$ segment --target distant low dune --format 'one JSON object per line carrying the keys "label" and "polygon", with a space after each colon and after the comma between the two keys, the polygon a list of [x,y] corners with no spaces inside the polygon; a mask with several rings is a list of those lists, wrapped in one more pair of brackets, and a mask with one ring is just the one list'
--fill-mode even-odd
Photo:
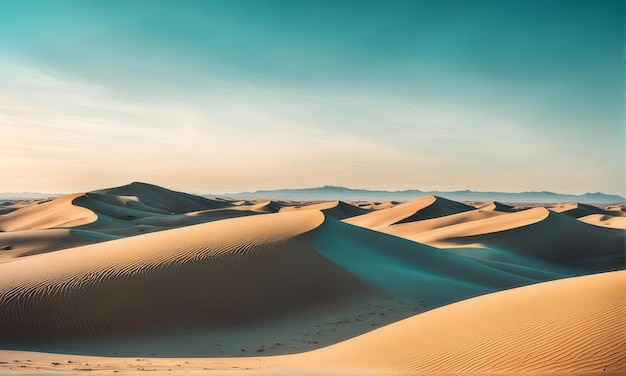
{"label": "distant low dune", "polygon": [[471,206],[436,196],[428,196],[402,203],[386,209],[350,218],[345,222],[352,224],[372,229],[377,229],[396,224],[441,217],[448,215],[476,209]]}

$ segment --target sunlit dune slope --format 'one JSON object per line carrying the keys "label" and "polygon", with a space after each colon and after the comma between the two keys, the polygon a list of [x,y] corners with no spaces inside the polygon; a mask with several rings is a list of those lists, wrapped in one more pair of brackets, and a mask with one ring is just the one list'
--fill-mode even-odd
{"label": "sunlit dune slope", "polygon": [[286,309],[316,305],[364,288],[356,279],[320,255],[311,247],[307,232],[319,225],[325,217],[318,211],[299,211],[226,220],[143,235],[28,257],[0,265],[0,336],[7,338],[57,338],[69,336],[91,336],[110,332],[131,330],[141,326],[180,320],[187,323],[198,319],[205,324],[252,320]]}
{"label": "sunlit dune slope", "polygon": [[410,238],[415,235],[428,231],[458,224],[470,222],[503,215],[507,213],[498,211],[481,209],[474,210],[468,211],[436,218],[406,223],[397,224],[377,229],[379,231],[406,238]]}
{"label": "sunlit dune slope", "polygon": [[478,206],[478,209],[483,210],[487,210],[501,212],[513,212],[517,211],[513,206],[507,205],[496,201],[492,201]]}
{"label": "sunlit dune slope", "polygon": [[0,231],[11,231],[41,229],[57,227],[68,227],[77,226],[93,222],[97,219],[97,215],[91,210],[71,204],[75,199],[84,195],[80,193],[60,197],[46,202],[36,202],[25,206],[17,210],[4,215],[0,215]]}
{"label": "sunlit dune slope", "polygon": [[563,261],[591,257],[607,256],[623,253],[625,249],[626,231],[592,226],[562,214],[549,211],[543,208],[535,208],[491,218],[454,225],[418,234],[410,238],[414,240],[431,244],[484,244],[490,247],[506,249],[552,261]]}
{"label": "sunlit dune slope", "polygon": [[574,218],[578,218],[594,214],[608,215],[613,216],[619,216],[623,217],[626,216],[626,212],[605,210],[595,206],[586,204],[578,203],[568,203],[564,204],[560,204],[549,207],[550,210],[561,213]]}
{"label": "sunlit dune slope", "polygon": [[618,374],[626,371],[626,333],[625,329],[626,305],[626,272],[620,271],[554,281],[491,294],[449,305],[390,325],[339,344],[299,356],[292,363],[296,368],[362,369],[380,373],[405,375],[428,374],[476,375],[482,374],[572,374],[591,372]]}
{"label": "sunlit dune slope", "polygon": [[466,211],[474,210],[474,207],[450,200],[435,196],[427,196],[421,198],[409,201],[392,207],[350,218],[345,221],[348,223],[376,230],[393,224],[404,223],[434,218]]}
{"label": "sunlit dune slope", "polygon": [[583,222],[598,226],[626,230],[626,217],[620,216],[621,217],[616,217],[608,215],[598,214],[591,214],[577,219]]}
{"label": "sunlit dune slope", "polygon": [[115,239],[116,237],[109,235],[86,231],[70,229],[44,229],[42,230],[29,230],[6,232],[0,232],[0,263],[11,261],[16,258],[58,250]]}
{"label": "sunlit dune slope", "polygon": [[301,206],[286,206],[281,209],[281,211],[304,210],[319,210],[327,215],[340,220],[368,213],[368,210],[340,201],[331,201],[314,204]]}

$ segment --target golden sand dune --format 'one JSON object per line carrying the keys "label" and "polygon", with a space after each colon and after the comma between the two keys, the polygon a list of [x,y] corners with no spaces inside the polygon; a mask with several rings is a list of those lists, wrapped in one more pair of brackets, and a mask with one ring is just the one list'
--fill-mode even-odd
{"label": "golden sand dune", "polygon": [[622,229],[626,230],[626,216],[616,216],[600,214],[591,214],[586,216],[580,217],[577,219],[583,222],[594,225],[599,226],[618,229]]}
{"label": "golden sand dune", "polygon": [[57,227],[69,227],[81,225],[93,222],[97,219],[97,215],[91,210],[71,204],[77,198],[85,195],[81,193],[61,197],[45,202],[36,202],[4,215],[0,216],[0,231],[15,231],[20,230],[43,229]]}
{"label": "golden sand dune", "polygon": [[574,218],[578,218],[594,214],[598,214],[611,216],[615,216],[626,217],[626,212],[614,210],[605,210],[598,207],[586,204],[578,203],[568,203],[564,204],[555,205],[549,208],[550,210],[564,214]]}
{"label": "golden sand dune", "polygon": [[[109,196],[117,202],[124,202],[123,197],[129,197],[133,201],[141,203],[142,208],[149,207],[155,210],[176,214],[201,210],[223,208],[231,205],[227,202],[220,200],[213,200],[181,192],[174,191],[146,183],[134,182],[124,186],[95,191],[92,193],[104,196]],[[120,196],[121,199],[115,198]]]}
{"label": "golden sand dune", "polygon": [[253,202],[245,202],[230,208],[237,208],[241,210],[246,210],[255,212],[260,213],[274,213],[279,212],[281,208],[285,206],[286,204],[279,202],[271,200],[257,200]]}
{"label": "golden sand dune", "polygon": [[410,201],[385,209],[365,214],[347,219],[346,222],[351,224],[376,230],[382,228],[395,224],[404,223],[434,218],[476,209],[474,207],[435,196],[427,196],[425,197]]}
{"label": "golden sand dune", "polygon": [[535,208],[522,211],[480,220],[457,224],[424,232],[412,234],[409,227],[395,233],[405,236],[410,239],[424,243],[442,246],[457,246],[479,244],[491,247],[514,251],[552,261],[560,261],[588,257],[595,257],[619,254],[624,252],[626,236],[624,231],[592,226],[562,214],[549,211],[544,208]]}
{"label": "golden sand dune", "polygon": [[518,210],[515,207],[508,205],[496,201],[492,201],[478,206],[477,208],[483,210],[487,210],[501,212],[514,212]]}
{"label": "golden sand dune", "polygon": [[328,201],[330,202],[325,202],[301,206],[286,206],[280,209],[282,211],[305,210],[318,210],[332,217],[340,220],[364,214],[368,212],[368,210],[340,201]]}
{"label": "golden sand dune", "polygon": [[157,375],[296,375],[446,375],[450,376],[489,375],[586,375],[623,375],[626,371],[626,333],[624,329],[626,313],[626,272],[620,271],[566,279],[494,293],[456,303],[409,318],[357,337],[317,350],[293,355],[243,358],[121,358],[10,351],[0,351],[0,370],[4,374],[40,373],[49,374],[65,374],[76,371],[132,373],[146,369]]}
{"label": "golden sand dune", "polygon": [[[61,231],[37,234],[29,241],[21,241],[14,237],[5,237],[2,246],[15,250],[19,248],[19,252],[12,252],[12,256],[47,252],[79,245],[94,243],[119,237],[131,236],[178,227],[237,217],[279,211],[270,208],[276,205],[267,201],[237,206],[229,201],[216,199],[212,200],[143,183],[132,183],[126,186],[64,196],[48,201],[32,203],[4,215],[0,215],[0,230],[6,232],[25,230],[70,228],[80,230],[83,236],[77,237],[66,231],[64,232],[66,240],[61,241]],[[0,258],[7,259],[9,254],[5,252]],[[50,241],[43,241],[47,237]]]}
{"label": "golden sand dune", "polygon": [[90,336],[113,331],[129,330],[139,325],[172,320],[178,315],[192,319],[201,317],[211,323],[227,321],[276,312],[284,308],[317,304],[361,287],[355,279],[315,252],[309,245],[305,233],[323,221],[323,215],[317,211],[300,211],[221,221],[154,233],[28,257],[0,265],[0,336],[14,338],[45,338],[71,336]]}
{"label": "golden sand dune", "polygon": [[494,210],[478,209],[476,210],[468,211],[436,218],[406,223],[398,224],[378,229],[378,231],[410,239],[414,236],[422,233],[428,231],[463,223],[471,222],[503,215],[505,213]]}
{"label": "golden sand dune", "polygon": [[371,211],[377,210],[388,209],[397,205],[401,203],[396,201],[384,202],[365,202],[362,201],[354,203],[354,205],[366,210]]}
{"label": "golden sand dune", "polygon": [[357,368],[377,371],[383,374],[472,374],[519,374],[609,372],[615,374],[626,372],[626,272],[622,271],[555,281],[487,295],[457,303],[416,316],[333,346],[300,356],[294,363],[300,367]]}

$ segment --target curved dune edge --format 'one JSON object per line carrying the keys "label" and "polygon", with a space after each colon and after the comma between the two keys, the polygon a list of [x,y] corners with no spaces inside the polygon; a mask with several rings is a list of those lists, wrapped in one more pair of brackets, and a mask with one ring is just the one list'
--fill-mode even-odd
{"label": "curved dune edge", "polygon": [[0,351],[2,373],[66,373],[72,370],[115,371],[129,373],[143,369],[152,370],[156,374],[253,374],[276,375],[297,374],[334,375],[357,374],[398,375],[503,375],[527,374],[546,375],[619,375],[626,372],[626,334],[624,330],[626,311],[626,270],[555,281],[494,293],[453,304],[412,317],[329,347],[301,354],[269,357],[193,359],[169,358],[109,358],[11,351]]}
{"label": "curved dune edge", "polygon": [[452,214],[455,214],[476,209],[474,207],[458,202],[435,196],[427,196],[402,203],[389,208],[349,218],[344,222],[374,230],[378,230],[396,224],[407,223],[441,217]]}
{"label": "curved dune edge", "polygon": [[610,228],[617,229],[622,229],[626,230],[626,217],[616,217],[600,214],[592,214],[578,218],[579,221],[589,224],[597,226]]}
{"label": "curved dune edge", "polygon": [[466,224],[470,222],[479,221],[495,217],[507,216],[507,213],[490,210],[477,209],[475,210],[445,216],[437,218],[429,219],[413,222],[398,224],[379,229],[378,231],[413,240],[412,238],[422,233],[460,224]]}
{"label": "curved dune edge", "polygon": [[405,235],[409,232],[407,239],[439,247],[453,247],[478,245],[511,251],[553,261],[573,260],[587,257],[614,256],[619,255],[624,252],[626,242],[626,232],[619,229],[591,225],[565,215],[553,212],[543,208],[534,208],[523,211],[480,220],[452,225],[416,234],[410,234],[409,228],[404,229],[405,234],[397,232],[393,235]]}
{"label": "curved dune edge", "polygon": [[607,210],[596,206],[580,203],[566,203],[562,204],[558,204],[547,208],[551,210],[575,218],[579,218],[590,215],[596,214],[600,214],[608,216],[619,217],[626,217],[626,212],[619,210]]}
{"label": "curved dune edge", "polygon": [[523,227],[538,223],[546,219],[551,214],[548,210],[542,207],[538,207],[517,212],[500,215],[493,217],[471,221],[434,229],[417,236],[412,240],[420,239],[425,242],[433,241],[435,239],[443,239],[457,237],[466,237],[506,231]]}
{"label": "curved dune edge", "polygon": [[158,323],[185,308],[185,314],[194,315],[219,322],[239,316],[267,314],[278,311],[283,307],[305,306],[322,302],[360,288],[356,280],[322,257],[311,246],[306,233],[323,222],[325,216],[317,210],[272,214],[226,220],[132,237],[27,257],[0,265],[0,338],[23,338],[36,339],[92,336],[112,332],[125,331],[150,322]]}
{"label": "curved dune edge", "polygon": [[45,229],[57,227],[73,227],[88,224],[96,221],[98,217],[94,211],[74,204],[75,200],[85,196],[85,193],[78,193],[60,197],[47,202],[30,204],[10,213],[0,216],[0,230],[5,231],[15,231],[24,230]]}
{"label": "curved dune edge", "polygon": [[330,201],[300,206],[286,206],[281,208],[280,211],[283,212],[299,210],[318,210],[334,218],[341,220],[365,214],[370,211],[342,201],[337,200],[335,201]]}

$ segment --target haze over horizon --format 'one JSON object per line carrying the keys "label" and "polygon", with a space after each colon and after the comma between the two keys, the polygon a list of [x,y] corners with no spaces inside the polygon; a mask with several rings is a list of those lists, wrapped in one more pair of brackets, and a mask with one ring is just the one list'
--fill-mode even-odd
{"label": "haze over horizon", "polygon": [[0,173],[3,179],[0,191],[59,193],[78,192],[142,181],[185,192],[220,193],[332,185],[363,189],[405,190],[546,191],[573,194],[596,192],[626,196],[624,106],[624,3],[619,1],[384,1],[211,1],[45,1],[26,0],[0,2]]}

